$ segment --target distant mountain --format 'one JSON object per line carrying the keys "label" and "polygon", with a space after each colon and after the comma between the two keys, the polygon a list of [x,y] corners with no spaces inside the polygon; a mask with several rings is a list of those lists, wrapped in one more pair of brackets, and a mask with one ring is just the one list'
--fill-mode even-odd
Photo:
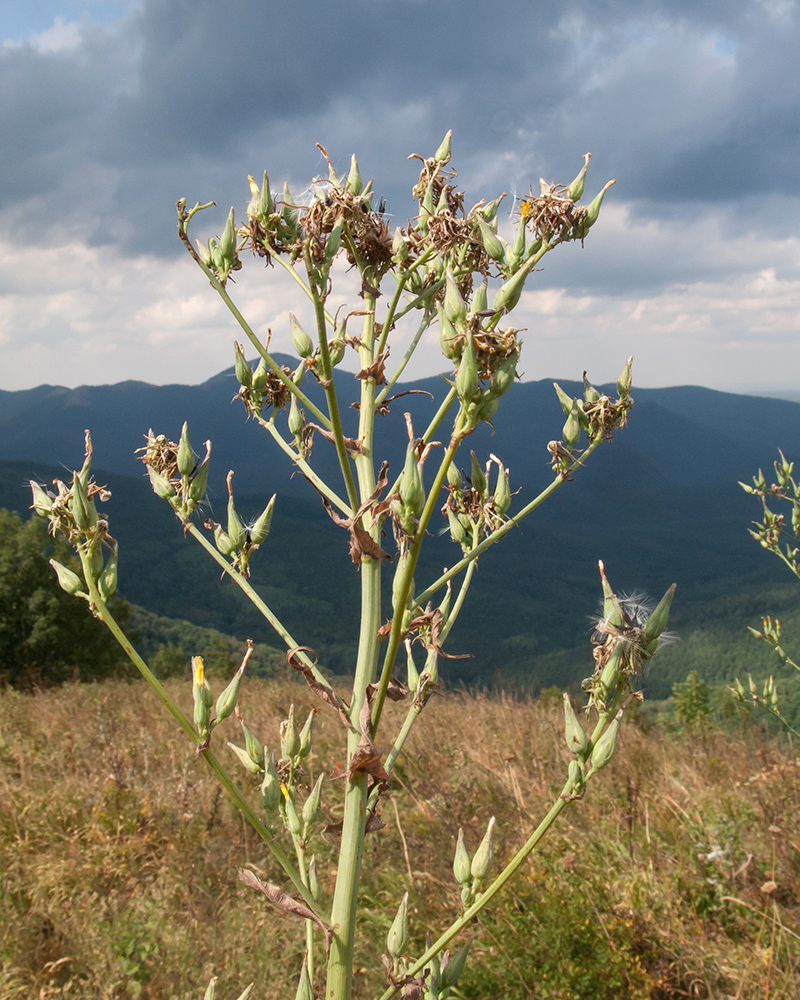
{"label": "distant mountain", "polygon": [[[635,390],[630,424],[505,541],[482,557],[466,610],[450,641],[454,652],[471,651],[474,659],[453,661],[446,669],[463,678],[491,682],[498,676],[536,677],[537,663],[555,665],[566,683],[587,673],[587,622],[598,597],[597,560],[603,558],[613,585],[622,590],[645,590],[657,596],[674,580],[680,585],[673,613],[677,629],[695,632],[727,595],[736,595],[754,611],[741,628],[771,610],[758,604],[761,592],[792,587],[790,574],[752,542],[746,531],[759,506],[736,485],[772,463],[779,447],[800,461],[800,403],[686,387]],[[313,646],[334,670],[348,673],[355,637],[353,604],[359,587],[356,572],[347,562],[345,534],[323,513],[315,493],[235,401],[237,385],[231,369],[197,386],[154,386],[137,382],[69,389],[49,386],[0,394],[0,504],[22,511],[29,504],[22,482],[64,476],[83,462],[83,428],[91,428],[96,466],[114,493],[108,509],[122,547],[120,585],[126,597],[152,612],[180,618],[273,644],[234,586],[219,583],[218,571],[182,533],[168,507],[153,496],[134,454],[149,427],[176,439],[186,418],[196,451],[207,437],[213,440],[211,498],[222,518],[227,470],[233,469],[237,505],[245,516],[258,513],[270,493],[279,492],[273,534],[253,563],[254,578],[301,642]],[[547,441],[560,437],[564,418],[549,380],[517,384],[501,405],[494,432],[485,424],[469,443],[483,462],[494,451],[511,469],[512,485],[528,498],[549,481]],[[436,407],[426,391],[441,395],[441,381],[436,378],[397,387],[397,392],[418,391],[397,400],[379,426],[377,453],[399,471],[407,441],[403,413],[409,411],[420,433]],[[425,564],[416,572],[419,587],[455,558],[447,538],[432,538]],[[334,482],[338,476],[333,448],[317,436],[311,463]],[[355,429],[356,380],[344,373],[337,378],[346,419]],[[582,662],[565,661],[562,651],[575,649]],[[568,394],[578,394],[579,384],[561,382]],[[681,653],[670,653],[679,677]],[[320,396],[319,387],[308,384],[310,394]]]}

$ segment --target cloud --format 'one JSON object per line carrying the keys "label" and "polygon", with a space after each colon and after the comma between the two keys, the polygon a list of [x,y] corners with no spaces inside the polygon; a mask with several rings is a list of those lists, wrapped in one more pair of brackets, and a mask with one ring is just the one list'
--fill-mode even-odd
{"label": "cloud", "polygon": [[[248,197],[245,175],[268,169],[276,187],[286,178],[296,193],[327,168],[314,143],[321,140],[343,170],[356,150],[365,176],[374,176],[395,224],[403,224],[412,210],[409,192],[417,174],[405,156],[434,149],[447,129],[453,126],[455,160],[468,203],[502,192],[523,194],[540,176],[568,183],[588,148],[593,152],[588,191],[618,178],[585,252],[559,256],[537,280],[537,290],[562,319],[570,294],[584,305],[568,321],[582,329],[577,314],[611,324],[613,313],[653,329],[672,328],[681,288],[694,289],[694,307],[709,318],[701,336],[711,345],[717,322],[769,337],[781,323],[790,331],[797,260],[798,199],[794,184],[800,141],[800,78],[796,72],[797,3],[786,0],[566,0],[555,7],[508,0],[488,6],[475,0],[334,0],[325,4],[252,0],[146,0],[63,8],[51,24],[0,48],[0,128],[6,138],[0,151],[0,230],[9,249],[0,266],[0,287],[10,308],[3,325],[7,344],[33,336],[43,370],[71,372],[71,363],[48,369],[66,343],[109,381],[127,350],[84,346],[113,314],[122,341],[130,330],[132,353],[145,317],[170,345],[184,345],[201,319],[187,311],[174,212],[176,198],[219,201],[220,215],[202,225],[219,232],[228,205],[243,209]],[[776,284],[758,294],[767,320],[762,331],[746,307],[738,320],[725,309],[757,275],[773,271]],[[738,367],[736,348],[716,371],[717,380],[756,370]],[[26,267],[37,276],[39,309],[27,311]],[[166,321],[171,295],[180,287],[180,319]],[[217,354],[212,350],[201,375],[212,375]]]}

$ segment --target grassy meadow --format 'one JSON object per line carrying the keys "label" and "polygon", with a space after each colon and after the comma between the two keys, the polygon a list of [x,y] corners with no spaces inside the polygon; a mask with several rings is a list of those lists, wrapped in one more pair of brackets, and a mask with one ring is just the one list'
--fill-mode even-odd
{"label": "grassy meadow", "polygon": [[[296,918],[282,917],[237,880],[237,866],[250,865],[261,877],[281,881],[255,837],[224,800],[203,763],[143,683],[109,682],[65,687],[31,695],[5,690],[0,715],[0,900],[0,1000],[81,1000],[201,998],[209,977],[218,975],[218,1000],[232,1000],[253,979],[258,1000],[294,997],[303,944],[302,926]],[[612,763],[576,802],[495,908],[480,921],[459,996],[479,1000],[664,1000],[677,997],[761,1000],[796,997],[800,968],[800,766],[790,746],[754,728],[688,734],[642,714],[623,726]],[[497,864],[512,856],[563,785],[569,754],[563,742],[563,712],[555,698],[449,692],[431,701],[382,802],[383,829],[367,838],[355,995],[366,1000],[381,994],[387,984],[379,954],[403,892],[410,891],[412,954],[422,948],[426,930],[436,933],[459,902],[451,861],[459,825],[474,852],[492,815],[497,816]],[[269,746],[277,746],[277,725],[293,701],[299,718],[313,705],[308,691],[287,680],[249,681],[244,703],[255,708],[247,723]],[[315,719],[315,753],[305,762],[309,781],[340,768],[341,727],[334,714],[321,707]],[[336,823],[339,792],[335,781],[323,792],[323,811]],[[315,848],[323,887],[333,884],[324,838]],[[189,709],[189,684],[171,680],[170,691]],[[238,726],[232,718],[214,735],[241,742]],[[258,790],[228,751],[231,772]],[[398,725],[402,705],[390,708]]]}

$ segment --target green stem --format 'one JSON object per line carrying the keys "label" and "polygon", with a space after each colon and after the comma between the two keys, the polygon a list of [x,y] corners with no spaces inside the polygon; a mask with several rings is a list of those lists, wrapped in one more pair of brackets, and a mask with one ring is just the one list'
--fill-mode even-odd
{"label": "green stem", "polygon": [[539,494],[516,514],[508,518],[503,525],[490,534],[420,594],[415,598],[421,606],[437,591],[483,553],[493,544],[504,536],[542,503],[566,481],[571,477],[600,444],[602,438],[596,438],[589,445],[579,458],[573,461],[564,475],[560,474]]}
{"label": "green stem", "polygon": [[426,313],[420,323],[416,333],[398,366],[386,384],[377,397],[376,403],[381,403],[387,396],[402,374],[412,357],[424,332],[430,327],[430,319],[427,313]]}
{"label": "green stem", "polygon": [[[200,736],[195,727],[174,701],[132,645],[102,599],[93,578],[88,556],[79,548],[79,553],[92,604],[98,617],[102,620],[133,664],[148,682],[164,705],[196,746],[200,744]],[[223,766],[210,748],[202,750],[202,756],[221,784],[236,809],[240,811],[265,844],[312,911],[324,920],[317,904],[304,884],[300,873],[296,871],[289,858],[273,838],[266,826],[258,817],[233,783]]]}
{"label": "green stem", "polygon": [[271,435],[280,448],[287,454],[302,473],[322,495],[326,496],[334,505],[348,517],[352,516],[353,511],[316,473],[309,464],[291,445],[286,442],[272,420],[266,420],[259,415],[255,418]]}
{"label": "green stem", "polygon": [[242,330],[273,373],[316,417],[328,429],[332,429],[328,418],[302,391],[275,361],[260,341],[240,312],[222,284],[210,268],[198,259],[198,263]]}
{"label": "green stem", "polygon": [[[290,650],[297,649],[299,645],[295,639],[251,585],[248,578],[237,572],[195,525],[190,522],[184,525],[185,531],[193,536],[206,550],[224,571],[245,594],[268,622]],[[297,659],[303,662],[311,670],[314,677],[326,690],[330,690],[328,683],[313,661],[302,649],[295,653]]]}
{"label": "green stem", "polygon": [[355,511],[358,506],[358,496],[348,453],[344,441],[344,437],[328,346],[326,321],[322,297],[314,282],[309,248],[307,243],[304,247],[304,257],[314,305],[323,375],[324,387],[337,454],[350,506]]}
{"label": "green stem", "polygon": [[[443,951],[454,938],[471,923],[477,915],[503,887],[537,846],[566,806],[570,803],[570,799],[558,797],[535,831],[502,872],[480,896],[405,973],[411,977],[417,976],[436,955]],[[392,987],[385,991],[379,1000],[389,1000],[396,995],[399,987]],[[561,795],[568,796],[572,784],[567,782]]]}

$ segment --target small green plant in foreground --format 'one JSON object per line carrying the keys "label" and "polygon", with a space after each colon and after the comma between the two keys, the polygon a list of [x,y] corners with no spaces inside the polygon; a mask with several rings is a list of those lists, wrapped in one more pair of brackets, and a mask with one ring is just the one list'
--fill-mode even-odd
{"label": "small green plant in foreground", "polygon": [[[333,686],[316,653],[291,634],[249,582],[248,565],[268,538],[275,496],[253,524],[243,524],[236,509],[230,472],[226,523],[197,519],[207,488],[212,443],[196,456],[185,424],[178,442],[150,430],[142,456],[154,491],[172,506],[183,528],[252,601],[286,646],[288,663],[339,722],[343,747],[338,772],[314,774],[314,713],[296,719],[293,708],[267,741],[250,727],[254,712],[238,700],[249,651],[224,691],[213,692],[201,656],[192,658],[192,718],[188,717],[135,651],[107,607],[116,587],[118,547],[96,505],[109,494],[92,479],[89,432],[83,468],[53,492],[34,484],[34,508],[76,546],[82,572],[54,562],[60,583],[102,619],[188,736],[271,856],[272,870],[241,868],[240,880],[300,927],[305,944],[295,997],[308,1000],[324,987],[326,1000],[348,1000],[353,994],[354,953],[358,931],[375,925],[374,915],[358,904],[365,838],[382,827],[381,806],[410,733],[438,688],[445,642],[465,603],[479,557],[575,475],[599,446],[625,424],[631,405],[631,359],[625,364],[612,399],[584,378],[584,394],[574,399],[555,386],[565,420],[560,438],[548,444],[552,482],[533,499],[516,501],[508,469],[494,454],[478,457],[466,444],[480,423],[491,421],[515,380],[521,345],[518,329],[505,323],[542,258],[561,243],[583,242],[595,222],[608,184],[586,208],[580,205],[590,155],[572,184],[541,184],[539,193],[522,199],[510,243],[498,234],[499,197],[464,211],[464,195],[456,190],[449,134],[434,155],[420,160],[416,219],[392,233],[354,157],[348,174],[316,181],[310,203],[297,204],[286,187],[276,195],[265,171],[261,185],[252,180],[246,223],[238,226],[232,209],[221,237],[192,245],[188,225],[206,205],[177,202],[179,236],[260,357],[254,370],[238,342],[233,346],[239,401],[309,481],[348,542],[350,569],[361,577],[357,657],[347,690]],[[380,1000],[399,995],[439,1000],[454,996],[468,960],[476,918],[521,866],[562,812],[584,796],[587,783],[611,761],[623,712],[636,700],[643,663],[657,653],[666,626],[674,585],[653,611],[616,596],[600,563],[603,605],[593,638],[594,670],[583,686],[587,700],[582,720],[564,696],[565,736],[572,758],[549,809],[502,870],[496,871],[498,831],[493,817],[477,846],[460,834],[453,864],[453,885],[460,893],[461,911],[423,946],[414,943],[410,929],[413,900],[408,893],[395,901],[396,916],[382,929],[386,985]],[[292,338],[299,360],[294,370],[279,365],[236,307],[227,287],[244,251],[287,270],[309,301],[310,332],[290,313]],[[410,402],[406,420],[408,439],[403,469],[393,471],[381,457],[381,416],[398,401],[393,389],[428,330],[437,326],[442,352],[452,368],[436,413],[424,428],[415,427]],[[415,577],[422,545],[441,523],[456,547],[452,564],[433,581]],[[355,413],[342,412],[334,372],[349,350],[357,356],[360,396]],[[358,303],[331,313],[328,305],[344,264],[359,277]],[[341,481],[329,483],[314,468],[312,446],[335,449]],[[387,732],[386,699],[407,702],[403,720]],[[411,326],[400,363],[388,369],[390,353]],[[321,406],[305,390],[313,379],[325,393]],[[391,601],[383,601],[381,581],[391,574]],[[334,820],[322,825],[323,793]],[[234,781],[224,760],[239,768],[241,783]]]}
{"label": "small green plant in foreground", "polygon": [[[753,479],[753,485],[739,484],[747,493],[760,497],[762,505],[762,521],[754,522],[750,534],[766,549],[778,557],[800,580],[800,484],[792,477],[794,462],[788,462],[780,451],[780,460],[774,463],[775,482],[768,484],[761,469]],[[761,694],[752,676],[748,676],[748,693],[737,677],[731,692],[740,704],[750,704],[761,709],[774,717],[786,731],[800,738],[800,732],[792,726],[780,710],[777,690],[773,675],[764,681]],[[754,637],[768,644],[783,663],[800,673],[800,666],[782,648],[780,620],[768,616],[762,618],[761,630],[749,628]],[[773,511],[768,501],[781,503],[789,506],[788,521],[786,513]]]}

